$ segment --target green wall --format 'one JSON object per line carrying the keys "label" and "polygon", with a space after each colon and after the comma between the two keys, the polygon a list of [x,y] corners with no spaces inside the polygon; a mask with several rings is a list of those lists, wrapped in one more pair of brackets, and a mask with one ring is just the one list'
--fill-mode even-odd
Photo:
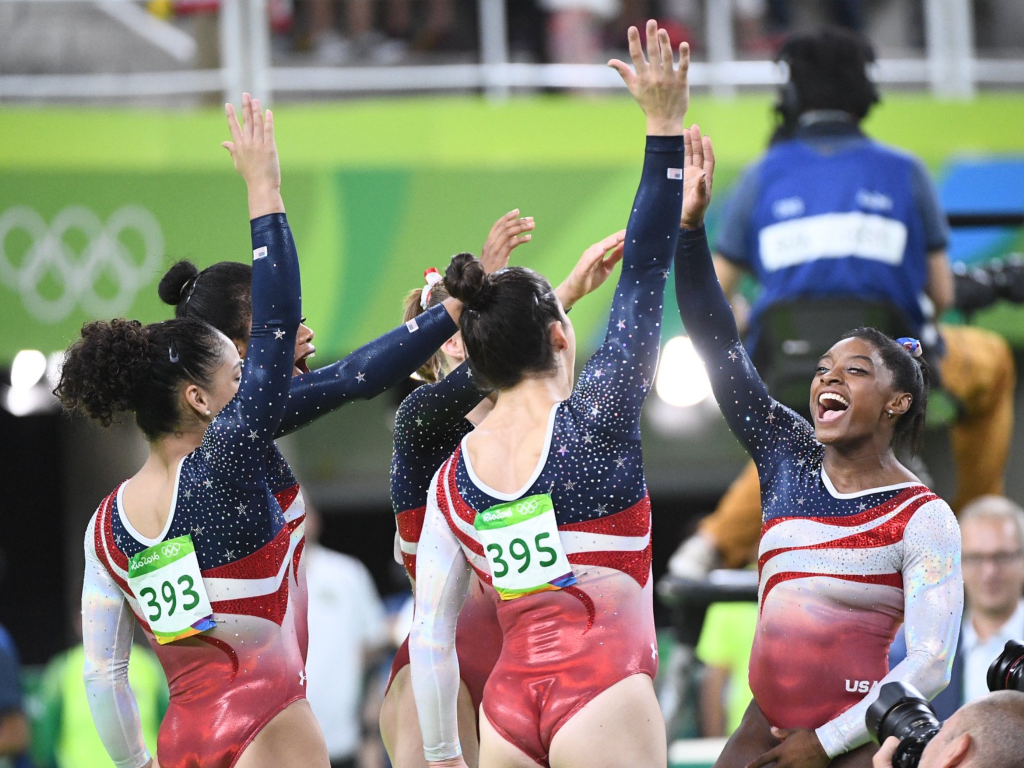
{"label": "green wall", "polygon": [[[421,283],[424,268],[444,265],[453,252],[478,249],[493,219],[516,206],[538,221],[534,241],[515,256],[558,281],[586,245],[625,225],[642,158],[643,118],[627,97],[591,99],[540,97],[494,105],[479,99],[419,99],[280,106],[276,113],[286,203],[302,259],[305,312],[317,332],[321,360],[337,357],[398,322],[401,294]],[[214,111],[180,112],[4,108],[0,113],[0,323],[0,363],[25,347],[54,351],[65,346],[89,317],[121,314],[152,322],[170,314],[154,295],[163,268],[185,256],[202,266],[223,259],[249,258],[244,189],[220,143],[227,135],[223,117]],[[950,155],[1024,152],[1024,97],[990,96],[966,104],[892,95],[867,125],[872,134],[917,153],[936,171]],[[719,202],[741,168],[761,151],[770,129],[769,102],[764,96],[717,102],[695,95],[689,115],[714,138],[719,162],[716,196]],[[586,339],[600,333],[608,296],[580,304],[573,317]]]}

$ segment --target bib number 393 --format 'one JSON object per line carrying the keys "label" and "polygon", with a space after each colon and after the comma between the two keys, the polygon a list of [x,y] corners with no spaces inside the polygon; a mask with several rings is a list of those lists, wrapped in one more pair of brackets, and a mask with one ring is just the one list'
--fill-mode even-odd
{"label": "bib number 393", "polygon": [[214,627],[211,605],[201,575],[191,536],[186,535],[162,542],[135,555],[130,559],[128,582],[139,603],[151,630],[161,645],[198,634]]}
{"label": "bib number 393", "polygon": [[552,500],[550,494],[539,494],[490,508],[476,515],[474,523],[490,566],[493,585],[502,600],[510,600],[543,591],[557,590],[575,583],[576,579],[561,544]]}

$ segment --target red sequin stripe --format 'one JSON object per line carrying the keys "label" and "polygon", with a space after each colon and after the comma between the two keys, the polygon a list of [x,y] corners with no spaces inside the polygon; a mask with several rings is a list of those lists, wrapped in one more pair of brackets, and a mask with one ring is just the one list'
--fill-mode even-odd
{"label": "red sequin stripe", "polygon": [[202,571],[203,578],[249,579],[268,578],[276,576],[280,571],[281,566],[288,554],[291,532],[301,519],[300,518],[285,525],[272,540],[256,551],[233,562]]}
{"label": "red sequin stripe", "polygon": [[422,506],[397,513],[396,518],[398,530],[401,538],[405,541],[411,543],[418,542],[420,537],[425,517],[426,507]]}
{"label": "red sequin stripe", "polygon": [[211,604],[214,613],[251,616],[263,618],[274,622],[278,625],[282,625],[288,606],[289,580],[285,577],[276,591],[269,594],[252,597],[213,602]]}
{"label": "red sequin stripe", "polygon": [[[108,548],[104,543],[109,543],[109,551],[124,556],[115,546],[110,528],[110,518],[115,491],[102,502],[97,512],[94,530],[94,545],[97,556],[103,566],[108,572],[122,591],[128,594],[133,594],[129,588],[127,582],[121,578],[111,565],[111,559],[108,555]],[[125,558],[125,566],[121,569],[127,571],[127,559]]]}
{"label": "red sequin stripe", "polygon": [[228,682],[234,681],[239,669],[240,663],[237,655],[234,649],[227,643],[219,639],[206,635],[196,635],[193,639],[207,644],[221,651],[227,655],[232,665],[232,672],[231,677]]}
{"label": "red sequin stripe", "polygon": [[772,558],[790,551],[833,549],[862,549],[888,546],[897,542],[902,536],[906,526],[913,515],[921,506],[938,498],[932,493],[912,502],[886,522],[866,531],[860,533],[810,545],[788,547],[769,550],[760,557],[758,563],[759,571]]}
{"label": "red sequin stripe", "polygon": [[107,498],[104,503],[105,510],[103,530],[104,537],[106,541],[111,560],[114,564],[123,570],[128,571],[128,558],[116,545],[113,533],[113,509],[114,505],[120,485]]}
{"label": "red sequin stripe", "polygon": [[280,506],[283,511],[287,511],[299,493],[300,488],[298,484],[295,485],[275,493],[273,493]]}
{"label": "red sequin stripe", "polygon": [[299,567],[304,547],[305,540],[304,538],[298,542],[292,559],[293,561],[293,568],[294,576],[298,581],[299,575]]}
{"label": "red sequin stripe", "polygon": [[782,572],[771,577],[766,584],[762,595],[759,613],[763,612],[763,608],[769,593],[777,585],[785,581],[803,578],[816,577],[831,578],[860,583],[884,585],[899,589],[903,589],[903,579],[900,573],[872,575],[839,574],[804,572]]}
{"label": "red sequin stripe", "polygon": [[645,495],[640,501],[625,510],[593,520],[567,524],[558,526],[560,531],[575,531],[596,534],[632,537],[640,537],[649,534],[651,530],[651,509],[649,496]]}
{"label": "red sequin stripe", "polygon": [[459,493],[454,487],[454,479],[449,484],[447,476],[456,463],[457,453],[441,468],[443,477],[439,477],[437,487],[437,502],[451,531],[464,546],[479,556],[483,556],[483,548],[480,543],[462,532],[454,522],[449,511],[448,496],[449,486],[455,495]]}
{"label": "red sequin stripe", "polygon": [[880,516],[884,516],[915,496],[923,493],[932,494],[926,486],[913,486],[904,490],[890,500],[856,515],[837,517],[789,516],[774,518],[764,523],[762,527],[762,536],[774,526],[783,522],[793,520],[808,520],[836,526],[852,527],[864,524]]}
{"label": "red sequin stripe", "polygon": [[566,555],[571,565],[587,565],[611,568],[620,571],[634,579],[641,587],[645,586],[651,573],[652,551],[652,546],[650,542],[645,549],[640,551],[604,551],[573,553]]}
{"label": "red sequin stripe", "polygon": [[446,474],[446,480],[456,512],[462,520],[470,526],[474,525],[477,512],[462,498],[457,487],[457,469],[459,465],[461,450],[461,445],[453,455],[449,470]]}
{"label": "red sequin stripe", "polygon": [[592,627],[594,623],[596,615],[596,607],[589,595],[581,589],[575,586],[568,586],[563,589],[563,591],[579,600],[583,605],[587,613],[587,624],[582,634],[586,634]]}

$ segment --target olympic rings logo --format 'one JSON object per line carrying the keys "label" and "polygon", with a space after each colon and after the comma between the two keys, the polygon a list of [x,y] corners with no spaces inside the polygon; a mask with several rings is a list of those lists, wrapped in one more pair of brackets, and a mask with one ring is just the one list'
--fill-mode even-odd
{"label": "olympic rings logo", "polygon": [[[69,206],[58,213],[49,226],[34,208],[22,205],[6,209],[0,216],[0,283],[18,292],[27,311],[39,321],[54,324],[66,319],[78,305],[93,317],[114,317],[125,313],[132,305],[140,289],[151,281],[159,268],[164,252],[164,240],[160,224],[147,209],[138,205],[127,205],[115,210],[104,224],[91,209],[79,205]],[[22,253],[8,253],[9,241],[27,237],[29,245]],[[97,292],[97,284],[116,283],[116,293],[110,297]],[[130,248],[122,237],[133,231],[142,247]],[[80,252],[69,243],[69,235],[84,240],[86,244]],[[55,281],[60,286],[55,297],[49,288]]]}
{"label": "olympic rings logo", "polygon": [[162,554],[166,557],[171,557],[175,556],[180,552],[182,545],[178,542],[170,544],[164,545],[161,550]]}
{"label": "olympic rings logo", "polygon": [[532,514],[536,509],[540,501],[536,499],[526,499],[516,504],[516,512],[523,515]]}

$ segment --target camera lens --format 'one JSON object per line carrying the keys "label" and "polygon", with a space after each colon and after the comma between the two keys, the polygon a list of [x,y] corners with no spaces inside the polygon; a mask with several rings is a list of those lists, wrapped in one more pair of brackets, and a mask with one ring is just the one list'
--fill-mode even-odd
{"label": "camera lens", "polygon": [[987,682],[990,691],[1013,690],[1024,692],[1024,644],[1010,639],[1006,644],[1002,653],[993,662],[990,666],[987,673]]}
{"label": "camera lens", "polygon": [[878,699],[869,707],[866,717],[867,729],[879,744],[892,735],[901,741],[892,759],[893,768],[916,768],[925,747],[940,729],[940,725],[929,703],[920,692],[910,685],[898,682],[890,682],[880,687]]}

